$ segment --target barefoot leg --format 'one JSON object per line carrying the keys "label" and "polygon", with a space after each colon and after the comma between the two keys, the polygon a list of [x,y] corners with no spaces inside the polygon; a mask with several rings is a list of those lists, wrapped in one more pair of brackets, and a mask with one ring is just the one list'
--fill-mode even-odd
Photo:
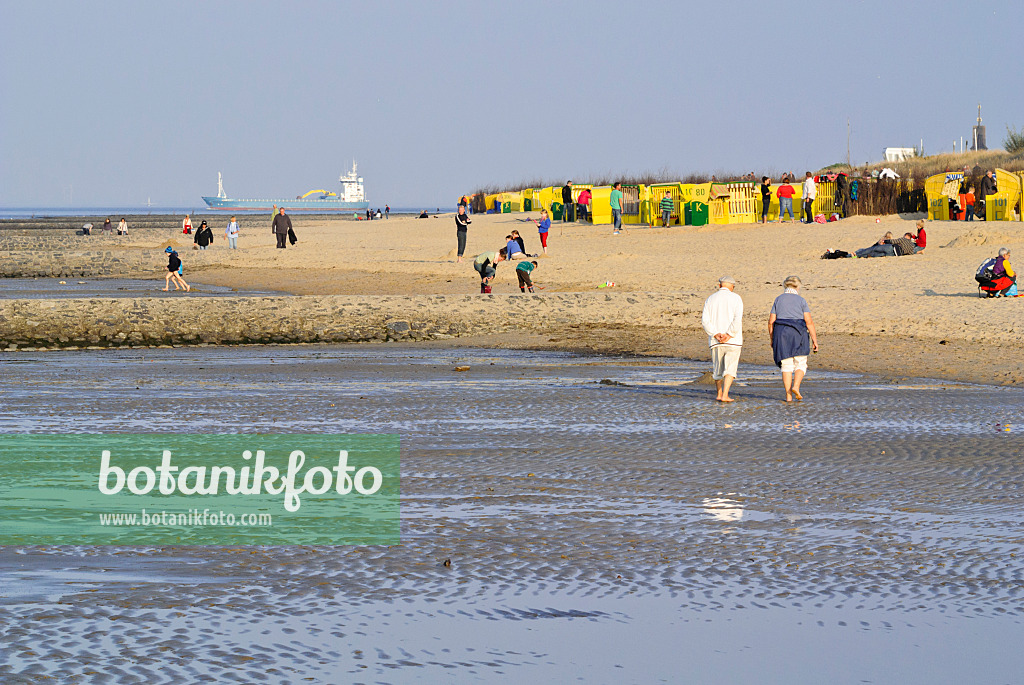
{"label": "barefoot leg", "polygon": [[729,375],[725,375],[722,381],[722,391],[720,401],[725,402],[733,402],[734,400],[728,396],[729,390],[733,382],[734,377]]}
{"label": "barefoot leg", "polygon": [[794,373],[794,377],[792,389],[793,396],[798,400],[802,400],[803,398],[800,392],[800,385],[802,380],[804,376],[804,372],[798,369]]}

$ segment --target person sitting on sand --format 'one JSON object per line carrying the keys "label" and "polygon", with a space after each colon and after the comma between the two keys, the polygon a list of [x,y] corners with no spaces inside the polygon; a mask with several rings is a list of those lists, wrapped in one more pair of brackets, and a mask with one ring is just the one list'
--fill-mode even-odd
{"label": "person sitting on sand", "polygon": [[877,243],[871,246],[857,250],[855,254],[859,258],[881,257],[892,256],[896,256],[895,248],[890,242],[893,238],[892,232],[887,232]]}
{"label": "person sitting on sand", "polygon": [[418,217],[418,218],[422,219],[423,218],[429,218],[429,216],[426,210],[423,210]]}
{"label": "person sitting on sand", "polygon": [[517,259],[523,259],[527,256],[520,245],[511,234],[506,236],[506,250],[509,260]]}
{"label": "person sitting on sand", "polygon": [[475,258],[474,263],[474,269],[481,275],[481,293],[486,294],[491,292],[491,288],[490,284],[496,274],[496,265],[507,258],[507,252],[506,248],[501,248],[498,252],[491,251],[482,253]]}
{"label": "person sitting on sand", "polygon": [[797,292],[802,283],[798,276],[788,276],[784,282],[785,291],[774,300],[768,320],[768,331],[773,351],[773,357],[776,364],[781,370],[786,397],[785,402],[803,399],[800,389],[801,382],[807,371],[807,357],[813,347],[814,352],[818,351],[816,332],[807,301]]}
{"label": "person sitting on sand", "polygon": [[921,252],[926,249],[927,238],[925,228],[925,224],[923,220],[918,220],[916,226],[917,230],[917,234],[911,236],[914,241],[916,246],[915,253]]}
{"label": "person sitting on sand", "polygon": [[117,235],[122,236],[128,236],[128,230],[126,220],[123,216],[118,225],[117,231]]}
{"label": "person sitting on sand", "polygon": [[182,276],[182,263],[177,253],[172,247],[168,246],[164,251],[169,255],[169,259],[167,269],[167,273],[165,276],[165,287],[162,291],[168,291],[171,280],[175,283],[175,291],[183,288],[186,291],[190,291],[190,288],[184,280]]}
{"label": "person sitting on sand", "polygon": [[530,293],[535,293],[535,287],[532,281],[532,272],[538,265],[538,261],[522,261],[516,267],[516,273],[519,283],[520,291],[525,293],[528,289]]}
{"label": "person sitting on sand", "polygon": [[525,248],[525,243],[518,230],[513,229],[511,232],[512,239],[517,243],[519,250],[523,253],[525,257],[537,257],[537,254],[532,254],[526,253]]}

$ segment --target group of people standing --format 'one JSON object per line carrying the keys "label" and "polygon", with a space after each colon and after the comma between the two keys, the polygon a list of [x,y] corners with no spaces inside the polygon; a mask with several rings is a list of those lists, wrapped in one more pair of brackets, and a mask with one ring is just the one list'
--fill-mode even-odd
{"label": "group of people standing", "polygon": [[[767,323],[775,364],[781,369],[786,402],[802,401],[801,383],[807,371],[808,354],[819,350],[816,332],[808,303],[798,292],[802,284],[801,279],[794,274],[783,281],[784,292],[776,298],[769,313]],[[736,280],[729,276],[718,278],[718,290],[705,301],[702,313],[702,326],[708,337],[712,366],[712,376],[716,385],[716,401],[727,403],[733,402],[729,391],[737,375],[743,340],[743,299],[735,292]]]}
{"label": "group of people standing", "polygon": [[[188,235],[193,235],[193,241],[196,248],[200,250],[206,250],[214,241],[214,233],[205,220],[203,220],[198,228],[194,230],[190,215],[186,215],[182,222],[182,233]],[[240,230],[235,216],[231,216],[229,221],[225,229],[225,236],[227,240],[229,249],[237,249],[237,241]]]}
{"label": "group of people standing", "polygon": [[[790,181],[788,174],[784,174],[775,194],[779,201],[779,223],[785,223],[787,213],[791,221],[796,221],[793,209],[793,198],[795,194],[795,190]],[[802,223],[814,223],[813,204],[817,196],[817,186],[813,174],[807,171],[802,186],[803,210]],[[772,185],[771,178],[767,176],[762,176],[760,187],[760,191],[762,202],[762,212],[761,223],[767,223],[770,205],[772,200]],[[841,214],[845,219],[848,194],[846,190],[845,175],[840,174],[842,181],[837,180],[837,204],[841,210]]]}

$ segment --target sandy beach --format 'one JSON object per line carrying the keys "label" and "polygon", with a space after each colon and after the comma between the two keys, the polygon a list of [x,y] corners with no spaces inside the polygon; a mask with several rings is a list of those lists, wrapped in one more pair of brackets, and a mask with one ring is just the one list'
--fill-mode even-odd
{"label": "sandy beach", "polygon": [[[701,299],[712,292],[719,275],[733,275],[745,304],[745,362],[771,363],[766,329],[767,313],[785,275],[800,275],[818,328],[823,349],[811,362],[816,368],[870,372],[889,377],[933,377],[999,384],[1024,383],[1024,345],[1021,334],[1022,299],[978,299],[973,276],[976,266],[1003,246],[1024,255],[1024,230],[1015,222],[928,222],[928,248],[920,255],[895,258],[819,260],[826,248],[852,250],[870,245],[888,230],[898,235],[913,230],[917,216],[857,217],[835,223],[806,225],[800,223],[657,228],[631,227],[616,237],[608,226],[553,223],[547,257],[541,257],[534,279],[546,288],[539,294],[599,293],[598,284],[614,280],[616,292],[670,293]],[[273,291],[302,295],[421,295],[478,293],[478,278],[470,263],[475,253],[500,247],[510,230],[519,229],[530,252],[541,250],[531,214],[475,215],[469,233],[466,263],[455,263],[454,219],[450,213],[423,219],[400,217],[369,222],[323,217],[293,216],[299,242],[285,250],[276,250],[265,217],[243,217],[239,251],[230,251],[221,237],[223,217],[209,217],[218,238],[207,252],[191,251],[191,238],[170,227],[176,220],[163,217],[161,229],[150,227],[140,217],[128,241],[109,236],[70,236],[71,231],[60,231],[70,250],[105,250],[147,268],[129,268],[129,277],[150,278],[161,275],[164,259],[160,249],[169,244],[179,246],[190,281],[246,291]],[[597,321],[560,330],[478,337],[471,344],[671,355],[702,359],[707,354],[697,311],[670,317],[630,304],[630,323],[602,324]],[[512,265],[501,264],[490,302],[496,318],[502,317],[502,298],[518,292]],[[10,236],[20,250],[31,246],[31,238]]]}

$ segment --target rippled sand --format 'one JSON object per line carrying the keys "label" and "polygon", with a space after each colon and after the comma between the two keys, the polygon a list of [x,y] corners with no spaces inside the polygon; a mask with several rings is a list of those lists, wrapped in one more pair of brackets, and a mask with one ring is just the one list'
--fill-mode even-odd
{"label": "rippled sand", "polygon": [[719,407],[701,377],[706,365],[672,360],[582,357],[554,353],[421,349],[397,346],[299,347],[21,353],[4,357],[3,432],[399,432],[402,437],[403,545],[394,547],[164,548],[57,547],[0,548],[0,682],[116,682],[568,682],[686,682],[731,676],[753,682],[1018,682],[1024,669],[1024,526],[1023,391],[916,381],[899,385],[853,375],[814,373],[805,385],[807,402],[785,406],[774,369],[744,367],[735,405]]}

